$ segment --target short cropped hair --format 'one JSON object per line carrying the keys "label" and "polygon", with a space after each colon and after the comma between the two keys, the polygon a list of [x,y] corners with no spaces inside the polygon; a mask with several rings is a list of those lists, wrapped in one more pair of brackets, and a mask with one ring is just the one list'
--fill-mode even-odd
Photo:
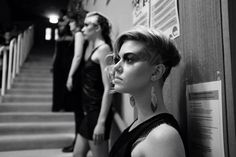
{"label": "short cropped hair", "polygon": [[143,48],[142,52],[146,54],[147,61],[152,65],[156,65],[161,64],[165,65],[166,69],[165,72],[162,77],[164,83],[165,80],[168,76],[170,72],[172,67],[174,67],[178,65],[181,59],[181,57],[177,48],[173,40],[172,40],[162,33],[153,29],[144,27],[142,26],[137,26],[139,27],[135,27],[135,28],[123,33],[119,36],[115,42],[114,46],[114,50],[117,55],[119,51],[124,42],[130,40],[141,42],[143,44]]}

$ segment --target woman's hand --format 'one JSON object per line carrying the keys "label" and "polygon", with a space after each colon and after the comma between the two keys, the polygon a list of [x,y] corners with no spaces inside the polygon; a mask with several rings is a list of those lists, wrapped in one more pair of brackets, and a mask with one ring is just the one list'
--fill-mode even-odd
{"label": "woman's hand", "polygon": [[104,138],[105,134],[104,136],[105,132],[105,126],[102,124],[97,124],[95,127],[93,135],[93,140],[95,145],[99,144],[103,142],[105,137]]}
{"label": "woman's hand", "polygon": [[73,78],[72,77],[68,77],[66,85],[68,90],[71,91],[73,87]]}

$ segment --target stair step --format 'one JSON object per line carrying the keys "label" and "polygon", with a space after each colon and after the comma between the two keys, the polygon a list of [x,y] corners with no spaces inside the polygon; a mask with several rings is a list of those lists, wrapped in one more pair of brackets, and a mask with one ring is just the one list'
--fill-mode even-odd
{"label": "stair step", "polygon": [[27,89],[31,88],[29,89],[35,89],[35,88],[39,89],[43,89],[48,90],[52,89],[52,84],[48,85],[47,83],[46,85],[42,84],[41,85],[39,84],[26,84],[22,83],[24,84],[19,83],[17,84],[13,84],[13,87],[11,88],[16,88]]}
{"label": "stair step", "polygon": [[28,60],[27,58],[27,63],[36,63],[34,62],[41,63],[45,63],[49,64],[52,63],[53,59],[52,61],[52,57],[45,57],[47,56],[43,57],[39,55],[37,56],[29,56]]}
{"label": "stair step", "polygon": [[26,76],[28,75],[19,75],[14,79],[17,80],[18,79],[23,80],[27,80],[25,81],[30,80],[28,81],[32,80],[34,81],[35,80],[39,80],[40,82],[40,80],[44,82],[46,81],[44,80],[51,80],[52,82],[53,78],[52,73],[50,76],[46,76],[36,75]]}
{"label": "stair step", "polygon": [[24,67],[29,67],[33,69],[41,68],[45,68],[48,69],[52,68],[52,63],[45,63],[47,62],[43,63],[31,62],[25,62],[24,65]]}
{"label": "stair step", "polygon": [[52,82],[52,77],[48,77],[42,78],[34,77],[30,78],[22,76],[17,76],[15,79],[16,82],[20,81],[18,82],[25,82],[23,81],[30,82],[30,81],[33,82]]}
{"label": "stair step", "polygon": [[51,102],[52,100],[52,95],[40,94],[42,95],[36,94],[20,94],[8,95],[8,94],[4,96],[2,101],[5,102],[31,102],[35,101],[36,102]]}
{"label": "stair step", "polygon": [[51,134],[66,133],[74,133],[75,122],[32,122],[30,123],[0,123],[0,134],[1,136],[6,135],[15,135],[19,134],[23,135],[28,134],[46,134],[53,133]]}
{"label": "stair step", "polygon": [[26,73],[24,74],[20,73],[19,76],[30,77],[28,78],[33,77],[45,78],[49,78],[52,77],[52,73]]}
{"label": "stair step", "polygon": [[25,66],[20,69],[20,73],[19,74],[23,73],[22,72],[26,73],[27,72],[35,72],[33,73],[42,72],[46,72],[51,73],[52,67],[53,66],[41,66],[27,65],[29,66]]}
{"label": "stair step", "polygon": [[17,79],[19,80],[14,80],[14,84],[19,84],[17,83],[21,84],[25,83],[32,84],[49,84],[50,85],[51,84],[52,86],[53,81],[52,83],[52,79],[48,80],[50,79],[46,80],[38,80],[40,79],[36,80],[31,80],[33,79],[29,80],[31,79],[25,80],[27,79],[23,80],[24,79],[21,80]]}
{"label": "stair step", "polygon": [[28,82],[24,81],[26,82],[17,82],[13,84],[14,87],[19,86],[30,86],[31,87],[32,86],[34,88],[41,87],[39,86],[48,87],[52,87],[52,82],[43,82],[45,83],[37,82]]}
{"label": "stair step", "polygon": [[53,112],[3,112],[1,113],[0,114],[0,122],[6,122],[10,123],[17,122],[57,122],[55,121],[63,122],[67,121],[72,122],[74,121],[74,114],[71,112],[61,112],[57,113]]}
{"label": "stair step", "polygon": [[[63,153],[61,148],[47,149],[48,148],[44,149],[40,149],[26,150],[18,150],[8,151],[4,151],[0,152],[0,156],[3,157],[73,157],[73,153]],[[92,157],[91,155],[90,157]]]}
{"label": "stair step", "polygon": [[[75,127],[74,112],[51,112],[52,104],[53,76],[51,70],[53,66],[53,58],[40,50],[35,50],[40,52],[36,54],[30,54],[21,68],[19,75],[18,73],[11,88],[3,98],[0,107],[0,157],[6,157],[8,156],[2,156],[1,152],[21,150],[61,148],[60,149],[71,144],[74,140],[75,133]],[[28,154],[28,157],[36,156],[33,154]],[[40,157],[43,156],[48,157],[50,156],[39,154]],[[14,157],[13,154],[7,157]],[[56,156],[54,154],[50,157]],[[15,156],[18,156],[17,152]]]}
{"label": "stair step", "polygon": [[74,133],[70,133],[72,134],[42,134],[22,135],[17,135],[1,136],[0,139],[0,151],[17,150],[36,149],[43,149],[58,148],[62,148],[69,145],[73,142],[74,138]]}
{"label": "stair step", "polygon": [[46,105],[51,105],[51,102],[4,102],[0,104],[5,105],[20,105],[18,106],[23,105],[33,105],[31,106],[37,105],[35,106],[39,105],[43,105],[48,106]]}
{"label": "stair step", "polygon": [[45,70],[38,70],[35,69],[31,70],[25,70],[21,71],[19,75],[24,75],[22,76],[27,75],[34,75],[39,76],[37,75],[47,76],[51,76],[52,74],[49,69]]}
{"label": "stair step", "polygon": [[30,102],[25,103],[21,102],[22,103],[16,102],[18,103],[12,102],[11,103],[7,102],[9,103],[4,103],[0,104],[0,112],[50,112],[52,107],[51,103],[47,102],[46,103],[40,102],[37,103],[33,102],[32,103]]}
{"label": "stair step", "polygon": [[35,89],[27,88],[12,88],[14,89],[9,89],[11,90],[7,91],[7,94],[10,94],[8,95],[12,94],[12,95],[20,93],[23,94],[40,94],[44,95],[44,94],[48,95],[52,95],[52,88],[48,89],[50,88],[42,89],[44,88],[33,88]]}
{"label": "stair step", "polygon": [[21,69],[21,74],[34,73],[40,73],[41,75],[41,73],[45,74],[43,73],[47,74],[51,73],[50,70],[51,69],[45,69],[47,68],[43,69],[37,69],[27,68],[29,69],[24,68],[26,69]]}
{"label": "stair step", "polygon": [[35,63],[36,62],[42,64],[48,64],[52,65],[52,59],[50,58],[51,59],[44,57],[43,57],[37,56],[39,57],[29,58],[26,63]]}

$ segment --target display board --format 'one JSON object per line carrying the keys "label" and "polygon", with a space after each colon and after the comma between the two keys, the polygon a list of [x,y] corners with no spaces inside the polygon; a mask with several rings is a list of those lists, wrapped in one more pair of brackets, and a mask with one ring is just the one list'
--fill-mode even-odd
{"label": "display board", "polygon": [[171,38],[175,38],[179,36],[180,35],[179,18],[178,13],[177,0],[133,0],[133,25],[135,26],[140,25],[153,28],[162,32]]}
{"label": "display board", "polygon": [[191,156],[196,157],[224,157],[224,148],[223,131],[222,96],[221,81],[213,81],[211,82],[201,83],[197,84],[187,85],[186,93],[187,101],[187,106],[188,128],[188,132],[190,152]]}
{"label": "display board", "polygon": [[144,26],[149,27],[150,20],[149,17],[150,19],[149,11],[150,5],[149,7],[150,0],[134,0],[132,1],[133,3],[133,7],[134,5],[133,12],[133,25],[135,26],[140,25]]}

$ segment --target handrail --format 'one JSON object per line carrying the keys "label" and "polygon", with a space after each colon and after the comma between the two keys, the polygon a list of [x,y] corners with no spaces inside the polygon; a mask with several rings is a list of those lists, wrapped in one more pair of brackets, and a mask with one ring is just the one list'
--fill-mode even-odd
{"label": "handrail", "polygon": [[7,63],[7,51],[8,47],[6,47],[2,46],[0,50],[0,54],[3,56],[2,63],[2,76],[1,91],[1,95],[4,95],[6,90],[6,80],[7,66],[6,67]]}
{"label": "handrail", "polygon": [[10,41],[9,52],[8,62],[8,66],[7,70],[8,68],[7,83],[7,89],[8,91],[11,87],[12,81],[12,69],[13,59],[14,47],[15,43],[15,39],[13,39]]}
{"label": "handrail", "polygon": [[0,47],[0,55],[1,53],[3,57],[2,60],[2,79],[1,92],[1,96],[3,96],[5,95],[7,90],[11,89],[11,86],[17,74],[19,74],[21,66],[22,66],[26,59],[34,43],[34,39],[33,41],[34,35],[34,28],[35,27],[31,26],[27,29],[22,33],[21,33],[16,37],[11,40],[9,46],[4,46]]}

